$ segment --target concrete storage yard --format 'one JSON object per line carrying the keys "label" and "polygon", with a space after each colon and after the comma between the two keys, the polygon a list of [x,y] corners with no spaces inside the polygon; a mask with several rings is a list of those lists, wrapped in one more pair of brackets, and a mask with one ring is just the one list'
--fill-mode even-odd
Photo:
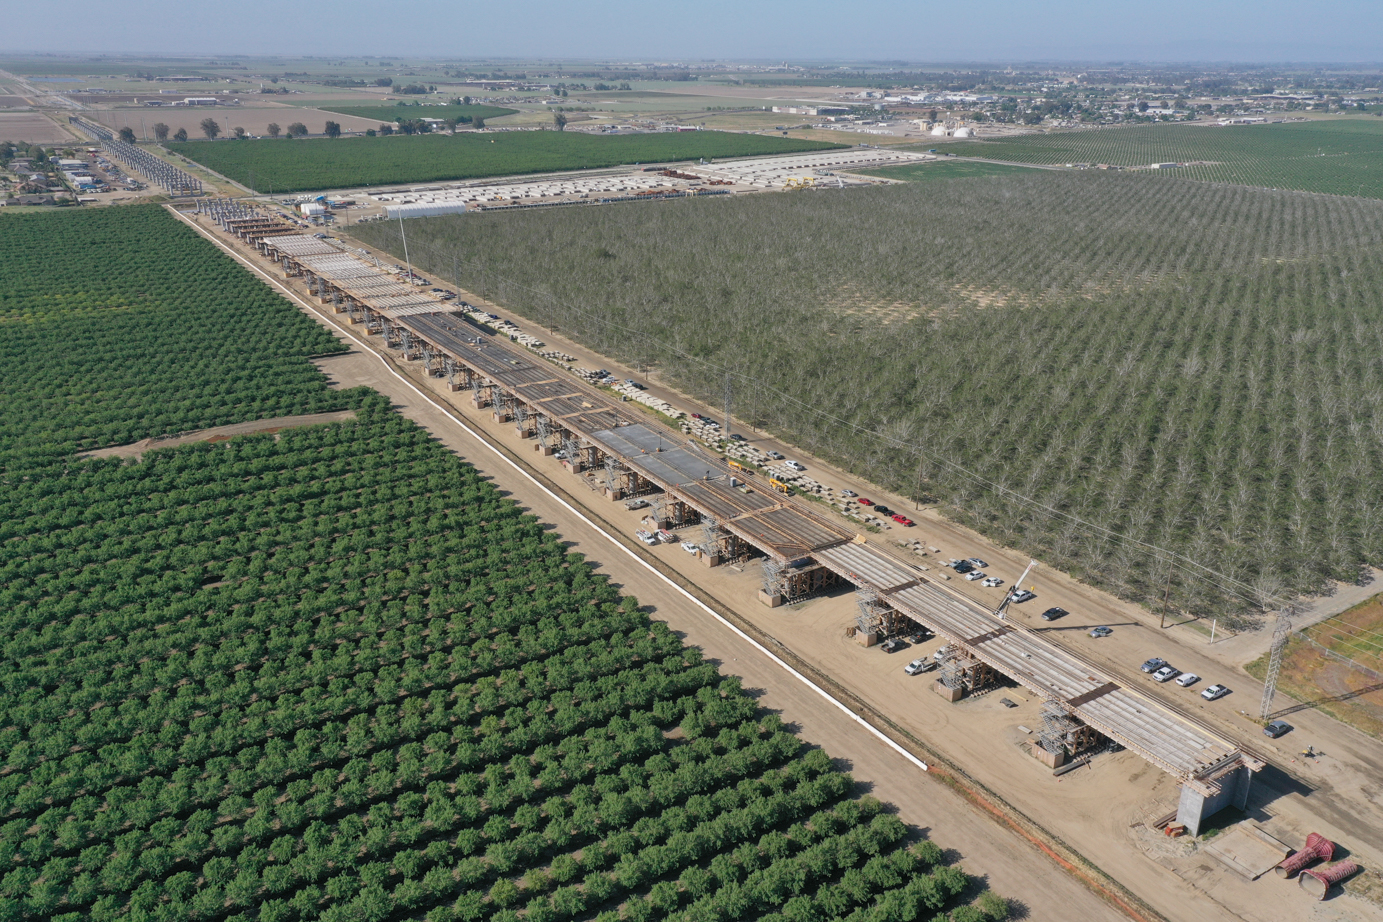
{"label": "concrete storage yard", "polygon": [[658,173],[633,172],[606,176],[579,177],[568,180],[553,179],[506,183],[493,183],[451,187],[421,187],[413,190],[374,193],[371,198],[387,207],[411,204],[463,204],[470,208],[490,209],[516,205],[587,201],[620,196],[635,196],[643,193],[684,191],[692,187],[687,182],[662,176]]}
{"label": "concrete storage yard", "polygon": [[928,161],[931,156],[907,152],[859,148],[850,150],[684,164],[669,169],[604,171],[520,181],[416,186],[405,189],[348,193],[352,198],[364,198],[369,202],[361,216],[381,214],[374,206],[383,206],[383,214],[393,218],[401,205],[464,205],[466,209],[491,210],[524,206],[590,203],[673,194],[702,194],[776,190],[813,185],[853,185],[868,181],[852,175],[837,175],[836,171],[858,170]]}
{"label": "concrete storage yard", "polygon": [[[501,343],[482,329],[447,317],[452,308],[435,302],[428,314],[390,316],[390,306],[365,310],[372,297],[364,276],[344,267],[339,249],[285,235],[275,254],[296,246],[335,249],[300,259],[332,260],[289,282],[309,281],[318,299],[355,318],[354,329],[383,333],[415,359],[403,367],[419,370],[419,361],[446,375],[445,358],[454,362],[446,378],[428,374],[419,381],[445,393],[450,380],[474,396],[463,404],[473,424],[536,465],[535,473],[555,469],[533,451],[532,415],[527,428],[517,410],[553,401],[550,422],[561,420],[576,445],[565,466],[582,476],[542,474],[625,537],[642,523],[647,510],[628,511],[602,494],[610,487],[609,473],[598,463],[601,453],[625,461],[615,487],[641,490],[640,480],[708,513],[715,506],[725,533],[746,544],[757,538],[773,558],[798,560],[806,552],[841,576],[863,581],[867,573],[883,597],[892,589],[897,611],[914,615],[942,635],[902,658],[869,649],[843,635],[859,613],[852,592],[828,590],[774,609],[761,604],[766,575],[762,564],[726,545],[725,565],[710,569],[673,544],[643,551],[730,607],[764,636],[840,684],[910,737],[940,749],[981,784],[999,793],[1044,829],[1074,846],[1168,918],[1180,918],[1191,893],[1210,891],[1212,900],[1197,899],[1198,918],[1277,919],[1281,896],[1266,881],[1247,885],[1216,861],[1203,857],[1192,840],[1169,840],[1151,829],[1152,821],[1185,806],[1184,794],[1206,795],[1190,782],[1229,787],[1226,779],[1245,777],[1261,752],[1269,764],[1248,791],[1234,781],[1234,796],[1246,794],[1251,816],[1268,819],[1268,833],[1292,844],[1318,828],[1358,853],[1372,855],[1369,809],[1325,809],[1333,805],[1310,796],[1318,788],[1357,798],[1358,771],[1377,770],[1376,752],[1339,738],[1341,769],[1304,786],[1279,768],[1292,761],[1279,744],[1253,743],[1251,752],[1231,741],[1244,735],[1245,725],[1227,733],[1223,706],[1196,704],[1203,716],[1189,718],[1183,706],[1163,707],[1169,692],[1129,669],[1168,638],[1139,640],[1140,627],[1116,621],[1116,636],[1077,654],[1068,640],[1058,645],[1028,627],[1034,614],[1011,607],[1007,625],[989,617],[972,587],[953,591],[913,556],[878,546],[879,539],[853,544],[848,523],[807,508],[800,524],[778,532],[756,525],[797,511],[794,503],[745,504],[749,496],[729,486],[730,473],[694,446],[659,452],[657,426],[629,424],[630,414],[600,390],[584,391],[555,368]],[[1042,725],[1044,688],[1050,682],[1077,681],[1062,697],[1078,716],[1133,745],[1125,753],[1100,753],[1072,774],[1055,776],[1028,752]],[[916,654],[930,655],[944,638],[969,649],[974,661],[1009,669],[1024,688],[987,688],[952,705],[934,693],[933,678],[903,676],[901,664]],[[1380,918],[1373,908],[1356,900],[1321,904],[1319,918]],[[963,550],[948,539],[932,536],[951,529],[925,520],[919,530],[954,554],[996,552],[983,544]],[[1177,663],[1209,676],[1224,667],[1202,662],[1205,653],[1181,649]],[[1147,716],[1171,721],[1156,732],[1171,735],[1145,737]],[[694,543],[704,540],[701,525],[690,525],[678,537]],[[545,332],[541,338],[577,356],[579,348]],[[1246,698],[1255,694],[1240,677],[1227,679]],[[1116,649],[1123,666],[1110,671],[1106,654]],[[1125,700],[1133,711],[1094,712]],[[751,482],[752,495],[768,497],[760,482]],[[409,310],[429,311],[422,294]],[[1048,656],[1048,665],[1028,669],[1023,665]],[[1046,597],[1079,608],[1081,600]],[[933,594],[908,602],[922,588]]]}
{"label": "concrete storage yard", "polygon": [[[855,148],[843,151],[826,151],[810,154],[723,161],[694,168],[696,172],[709,178],[728,180],[735,183],[764,188],[781,188],[790,181],[817,177],[819,171],[871,169],[933,159],[929,155],[910,152],[869,148]],[[823,183],[822,179],[816,178],[814,182]]]}

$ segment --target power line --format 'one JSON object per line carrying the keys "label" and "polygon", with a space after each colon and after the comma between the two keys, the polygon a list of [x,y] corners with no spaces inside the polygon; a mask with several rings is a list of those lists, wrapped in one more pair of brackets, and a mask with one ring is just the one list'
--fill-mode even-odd
{"label": "power line", "polygon": [[[761,381],[704,357],[694,355],[674,345],[600,315],[591,310],[560,300],[550,292],[499,275],[489,268],[476,263],[476,269],[502,284],[524,290],[588,321],[656,345],[707,371],[722,374],[727,383],[738,378],[750,389],[769,393],[785,403],[796,406],[806,414],[899,449],[912,452],[943,467],[955,475],[1029,510],[1079,527],[1122,545],[1147,552],[1186,577],[1211,583],[1226,594],[1257,608],[1273,611],[1285,603],[1275,592],[1266,596],[1258,588],[1202,564],[1190,557],[1123,534],[1043,503],[987,478],[947,458],[931,453],[918,444],[906,442],[832,414],[821,407],[809,404]],[[438,258],[455,258],[455,253],[443,254],[435,245],[415,242],[412,247],[423,249]]]}

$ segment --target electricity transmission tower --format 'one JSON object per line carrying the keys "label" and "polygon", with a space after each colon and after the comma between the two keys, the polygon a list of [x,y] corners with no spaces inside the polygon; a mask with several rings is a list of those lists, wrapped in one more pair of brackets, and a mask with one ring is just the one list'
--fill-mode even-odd
{"label": "electricity transmission tower", "polygon": [[1280,670],[1283,651],[1292,629],[1289,611],[1285,608],[1278,613],[1274,629],[1260,710],[1260,719],[1266,721],[1270,716]]}

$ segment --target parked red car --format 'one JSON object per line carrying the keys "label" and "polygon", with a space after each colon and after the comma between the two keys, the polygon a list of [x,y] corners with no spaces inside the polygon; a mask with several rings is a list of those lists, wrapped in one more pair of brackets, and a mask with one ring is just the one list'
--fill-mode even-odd
{"label": "parked red car", "polygon": [[895,514],[891,517],[894,521],[905,526],[911,526],[915,523],[910,519],[900,514]]}
{"label": "parked red car", "polygon": [[866,498],[860,497],[858,499],[858,503],[865,506],[872,506],[874,505],[873,501]]}

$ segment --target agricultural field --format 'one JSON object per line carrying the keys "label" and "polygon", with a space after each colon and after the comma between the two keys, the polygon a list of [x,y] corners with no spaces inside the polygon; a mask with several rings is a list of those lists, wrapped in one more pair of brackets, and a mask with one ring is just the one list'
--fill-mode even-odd
{"label": "agricultural field", "polygon": [[294,309],[176,220],[155,206],[39,215],[5,215],[0,222],[0,440],[0,469],[15,474],[65,466],[72,453],[178,432],[259,419],[343,409],[341,396],[322,389],[322,377],[303,357],[345,351],[333,336],[301,321]]}
{"label": "agricultural field", "polygon": [[353,117],[391,124],[401,119],[428,118],[448,119],[457,118],[466,123],[472,122],[475,118],[490,119],[513,114],[519,111],[511,108],[485,105],[428,105],[424,106],[394,105],[355,106],[335,104],[320,106],[323,110]]}
{"label": "agricultural field", "polygon": [[[1296,700],[1296,705],[1278,698],[1277,705],[1286,715],[1308,706],[1323,710],[1337,719],[1379,739],[1383,739],[1383,594],[1360,603],[1341,613],[1311,625],[1291,636],[1284,650],[1277,688]],[[1268,659],[1266,654],[1246,667],[1250,674],[1261,679],[1266,675]]]}
{"label": "agricultural field", "polygon": [[41,112],[35,111],[0,111],[0,141],[22,142],[32,144],[71,144],[75,139],[74,135],[68,133]]}
{"label": "agricultural field", "polygon": [[871,170],[853,171],[866,175],[888,179],[912,182],[926,182],[950,179],[1029,174],[1033,172],[1033,168],[969,160],[939,160]]}
{"label": "agricultural field", "polygon": [[[975,183],[934,183],[594,209],[430,218],[409,222],[408,241],[413,264],[450,280],[455,259],[462,285],[623,361],[654,366],[659,377],[715,404],[730,373],[739,417],[892,490],[939,502],[954,519],[1128,599],[1160,604],[1165,590],[1180,610],[1247,626],[1266,596],[1319,591],[1328,579],[1358,580],[1363,565],[1383,563],[1383,365],[1383,202],[1116,174],[1034,171]],[[351,229],[367,243],[400,252],[397,226],[383,222]]]}
{"label": "agricultural field", "polygon": [[[879,922],[920,918],[969,922],[1004,918],[1008,907],[834,768],[826,752],[809,750],[738,687],[563,545],[563,541],[369,390],[330,391],[307,356],[342,348],[326,333],[161,209],[136,208],[0,217],[0,352],[6,389],[0,455],[7,488],[0,496],[0,754],[0,913],[5,919],[275,922],[407,919],[516,922],[698,919]],[[73,452],[230,420],[348,407],[353,420],[149,451],[139,460],[80,460]]]}
{"label": "agricultural field", "polygon": [[1147,172],[1161,179],[1188,178],[1205,181],[1383,199],[1383,119],[1363,117],[1253,126],[1151,125],[1024,136],[992,141],[965,141],[933,145],[940,150],[964,156],[1039,164],[1087,163],[1132,167],[1167,162],[1187,163],[1182,167]]}
{"label": "agricultural field", "polygon": [[259,190],[271,184],[276,192],[307,191],[399,183],[466,179],[644,163],[657,163],[700,158],[720,158],[826,149],[840,145],[712,131],[676,133],[594,136],[573,132],[528,131],[361,138],[170,143],[166,147],[240,183],[248,184],[252,173]]}

